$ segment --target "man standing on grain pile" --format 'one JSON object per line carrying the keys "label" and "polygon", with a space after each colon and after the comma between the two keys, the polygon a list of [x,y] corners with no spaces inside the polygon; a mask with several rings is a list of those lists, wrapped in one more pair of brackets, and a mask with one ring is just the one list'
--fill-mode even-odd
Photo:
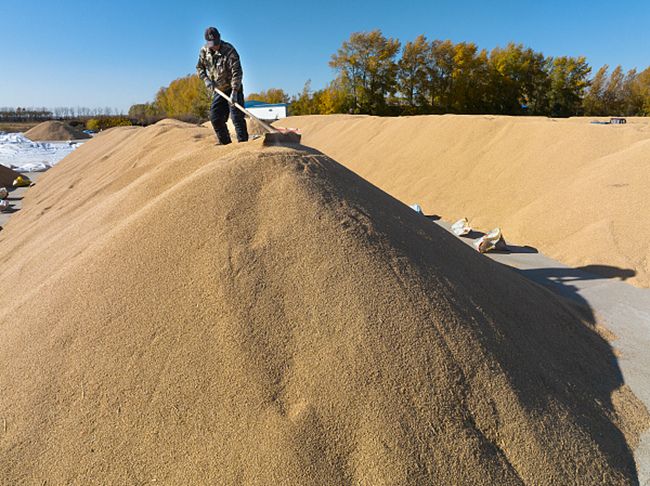
{"label": "man standing on grain pile", "polygon": [[[220,145],[225,145],[232,142],[226,123],[230,113],[236,133],[238,142],[244,142],[248,140],[248,135],[246,121],[244,115],[231,103],[236,102],[244,106],[244,96],[242,83],[243,73],[238,53],[232,45],[222,41],[219,31],[214,27],[208,27],[205,32],[206,44],[201,48],[197,65],[198,76],[202,79],[212,96],[212,101],[210,111],[210,119]],[[224,98],[214,92],[215,87],[231,98]]]}

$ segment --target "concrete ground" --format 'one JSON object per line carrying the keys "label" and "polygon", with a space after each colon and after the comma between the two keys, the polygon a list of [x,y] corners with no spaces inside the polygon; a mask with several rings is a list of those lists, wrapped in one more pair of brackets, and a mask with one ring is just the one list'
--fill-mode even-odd
{"label": "concrete ground", "polygon": [[[517,272],[563,296],[569,298],[590,309],[597,321],[613,333],[616,338],[611,344],[618,357],[618,364],[625,382],[650,411],[650,289],[637,288],[624,282],[626,278],[633,276],[633,271],[601,265],[593,265],[581,268],[571,268],[541,254],[534,248],[509,244],[510,251],[499,253],[492,252],[485,255],[498,262],[514,268]],[[634,453],[641,486],[650,486],[650,431],[646,431]],[[440,226],[450,231],[450,224],[431,217]],[[469,245],[475,240],[471,238],[458,238]],[[595,269],[600,274],[591,273]]]}

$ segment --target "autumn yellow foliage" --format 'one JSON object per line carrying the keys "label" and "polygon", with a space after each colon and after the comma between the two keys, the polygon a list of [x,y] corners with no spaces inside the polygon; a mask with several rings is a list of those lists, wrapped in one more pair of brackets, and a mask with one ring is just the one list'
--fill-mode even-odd
{"label": "autumn yellow foliage", "polygon": [[208,117],[211,97],[204,85],[197,75],[193,74],[172,81],[168,87],[159,89],[155,99],[155,103],[159,110],[167,117],[185,117],[192,116],[198,119],[204,119]]}

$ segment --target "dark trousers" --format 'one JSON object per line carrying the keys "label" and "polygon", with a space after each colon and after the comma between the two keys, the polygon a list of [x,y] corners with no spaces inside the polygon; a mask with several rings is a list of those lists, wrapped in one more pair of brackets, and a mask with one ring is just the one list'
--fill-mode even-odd
{"label": "dark trousers", "polygon": [[[244,114],[234,106],[231,106],[227,100],[215,93],[213,97],[210,109],[210,119],[220,144],[228,144],[232,142],[226,123],[230,114],[234,126],[238,142],[244,142],[248,140],[248,135],[246,122]],[[244,107],[244,94],[242,88],[238,93],[237,102]],[[225,94],[230,95],[232,90],[222,90]]]}

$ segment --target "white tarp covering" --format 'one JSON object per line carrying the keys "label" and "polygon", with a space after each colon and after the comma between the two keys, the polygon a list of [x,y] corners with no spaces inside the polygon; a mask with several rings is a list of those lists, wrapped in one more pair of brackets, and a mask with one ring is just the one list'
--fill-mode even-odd
{"label": "white tarp covering", "polygon": [[19,172],[28,172],[43,171],[49,169],[74,150],[82,143],[80,142],[50,142],[46,143],[42,142],[34,142],[25,137],[22,133],[10,133],[0,132],[0,164],[10,168]]}

